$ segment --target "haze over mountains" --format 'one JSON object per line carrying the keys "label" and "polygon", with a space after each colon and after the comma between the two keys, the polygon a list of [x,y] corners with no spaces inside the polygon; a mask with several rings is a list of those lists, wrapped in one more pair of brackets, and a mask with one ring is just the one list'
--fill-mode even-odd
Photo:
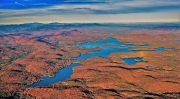
{"label": "haze over mountains", "polygon": [[[134,30],[143,29],[161,29],[172,30],[170,29],[178,30],[180,29],[180,25],[177,21],[177,23],[56,23],[58,22],[54,23],[44,24],[42,23],[34,22],[32,23],[17,24],[7,25],[0,25],[0,35],[14,34],[15,32],[26,33],[24,34],[31,33],[33,31],[50,30],[67,29],[72,28],[91,29],[93,27],[99,27],[95,29],[98,30],[98,29],[105,32],[125,32]],[[128,28],[127,30],[123,30],[126,28]],[[103,29],[104,27],[104,31]],[[100,27],[102,28],[99,28]]]}

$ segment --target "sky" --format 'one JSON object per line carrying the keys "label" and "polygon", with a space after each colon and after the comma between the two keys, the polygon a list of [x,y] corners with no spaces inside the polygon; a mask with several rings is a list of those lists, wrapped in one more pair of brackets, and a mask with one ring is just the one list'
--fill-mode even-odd
{"label": "sky", "polygon": [[49,23],[53,22],[68,23],[82,23],[107,22],[119,22],[117,23],[124,22],[159,22],[180,22],[180,1],[178,0],[0,0],[0,24],[16,24],[32,22]]}

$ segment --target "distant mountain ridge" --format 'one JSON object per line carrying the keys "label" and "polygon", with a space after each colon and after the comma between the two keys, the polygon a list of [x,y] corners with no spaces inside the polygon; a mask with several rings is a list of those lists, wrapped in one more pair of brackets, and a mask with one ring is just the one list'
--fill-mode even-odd
{"label": "distant mountain ridge", "polygon": [[1,36],[4,35],[16,33],[20,33],[36,31],[51,30],[65,29],[72,28],[81,28],[98,27],[104,27],[115,28],[112,30],[115,30],[121,28],[138,29],[156,29],[175,30],[179,30],[180,28],[180,23],[59,23],[55,22],[46,24],[43,23],[34,22],[30,23],[18,24],[4,25],[0,25],[0,34]]}

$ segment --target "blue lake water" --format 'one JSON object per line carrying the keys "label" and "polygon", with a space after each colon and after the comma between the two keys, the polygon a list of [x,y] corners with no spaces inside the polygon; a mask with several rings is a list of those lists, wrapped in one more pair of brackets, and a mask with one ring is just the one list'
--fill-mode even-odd
{"label": "blue lake water", "polygon": [[[119,42],[117,39],[110,37],[104,40],[100,40],[96,42],[88,42],[81,44],[76,45],[80,48],[92,48],[99,47],[103,50],[93,51],[88,54],[82,54],[76,58],[77,62],[79,60],[84,60],[95,56],[106,57],[107,57],[111,54],[109,53],[116,52],[124,53],[127,52],[138,52],[138,50],[130,50],[129,47],[134,46],[136,45],[134,44]],[[77,66],[81,66],[81,64],[73,63],[72,64],[64,68],[59,70],[55,75],[54,77],[47,77],[49,76],[42,77],[42,80],[38,82],[29,85],[25,88],[35,87],[38,86],[42,86],[52,84],[54,83],[63,81],[69,78],[72,74],[73,73],[72,68]],[[138,58],[137,58],[135,62],[135,59],[125,59],[125,58],[123,59],[126,63],[131,65],[136,63],[136,61],[142,61],[142,59]],[[164,48],[162,47],[155,49],[155,52],[160,52],[164,51]],[[149,44],[143,43],[145,44],[140,46],[149,46]]]}
{"label": "blue lake water", "polygon": [[160,48],[156,48],[155,51],[156,52],[162,52],[166,49],[163,47],[158,47]]}
{"label": "blue lake water", "polygon": [[143,58],[138,57],[136,58],[121,58],[125,63],[129,65],[133,65],[137,63],[138,62],[145,62],[145,61],[141,59]]}
{"label": "blue lake water", "polygon": [[73,72],[72,68],[78,66],[80,66],[80,64],[76,63],[74,63],[58,71],[54,77],[43,76],[42,79],[44,79],[40,81],[33,84],[27,86],[26,88],[40,86],[44,85],[48,85],[54,83],[66,80],[67,78],[71,78],[70,77]]}
{"label": "blue lake water", "polygon": [[109,56],[112,52],[123,52],[121,53],[126,52],[139,52],[135,50],[130,50],[129,47],[131,46],[135,46],[135,44],[131,44],[120,42],[116,39],[111,37],[107,38],[109,39],[103,40],[98,42],[88,43],[79,44],[78,47],[81,48],[93,48],[98,47],[102,48],[102,50],[90,52],[89,54],[83,54],[76,58],[78,60],[83,60],[96,56],[105,57]]}

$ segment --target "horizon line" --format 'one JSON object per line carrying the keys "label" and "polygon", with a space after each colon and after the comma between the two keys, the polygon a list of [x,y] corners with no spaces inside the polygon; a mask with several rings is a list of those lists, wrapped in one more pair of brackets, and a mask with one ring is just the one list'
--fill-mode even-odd
{"label": "horizon line", "polygon": [[173,22],[168,21],[166,22],[32,22],[18,23],[0,23],[0,25],[15,25],[28,24],[33,23],[31,24],[35,23],[46,24],[58,23],[59,24],[113,24],[111,23],[120,24],[125,24],[138,23],[180,23],[177,21],[171,21]]}

